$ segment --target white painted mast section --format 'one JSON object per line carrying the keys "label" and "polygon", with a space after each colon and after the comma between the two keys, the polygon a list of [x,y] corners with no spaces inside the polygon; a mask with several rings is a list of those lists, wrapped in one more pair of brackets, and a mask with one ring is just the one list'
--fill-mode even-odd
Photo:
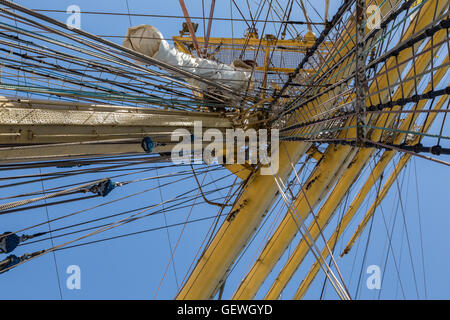
{"label": "white painted mast section", "polygon": [[[231,119],[217,113],[204,113],[133,107],[87,104],[68,102],[40,100],[19,100],[0,97],[0,162],[16,162],[63,159],[95,156],[116,155],[145,153],[141,146],[141,141],[144,136],[149,136],[157,142],[163,142],[152,151],[156,153],[170,152],[174,144],[170,145],[172,132],[177,129],[184,128],[192,132],[196,121],[201,121],[203,130],[212,128],[224,131],[233,127]],[[135,143],[123,143],[124,138],[126,140],[135,139]]]}

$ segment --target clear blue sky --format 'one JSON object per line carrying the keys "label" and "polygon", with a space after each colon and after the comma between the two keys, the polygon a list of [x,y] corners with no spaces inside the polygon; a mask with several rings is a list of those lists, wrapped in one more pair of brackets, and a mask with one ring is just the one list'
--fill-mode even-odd
{"label": "clear blue sky", "polygon": [[[56,252],[57,275],[53,255],[48,254],[23,265],[0,276],[0,299],[60,299],[58,277],[60,281],[63,299],[153,299],[170,256],[166,231],[162,230],[63,251]],[[403,172],[399,181],[404,215],[411,244],[413,264],[420,298],[424,298],[424,281],[419,236],[422,231],[425,256],[426,283],[428,298],[450,298],[450,279],[447,275],[450,265],[449,245],[450,241],[449,190],[450,170],[445,166],[418,158],[413,160]],[[396,215],[396,221],[392,241],[406,298],[416,299],[415,283],[403,225],[402,208],[398,204],[397,187],[395,183],[388,196],[376,213],[362,276],[359,298],[376,299],[379,291],[367,289],[365,268],[370,265],[379,265],[383,270],[387,243],[383,214],[391,227],[390,219]],[[172,299],[175,292],[176,283],[181,281],[211,221],[187,225],[180,246],[175,254],[176,280],[172,265],[157,296],[162,299]],[[128,12],[125,0],[98,0],[94,1],[78,0],[41,1],[21,0],[17,2],[30,8],[65,10],[71,4],[79,5],[82,11]],[[124,35],[129,25],[128,16],[107,16],[82,14],[82,28],[92,33],[109,36]],[[351,253],[338,261],[351,294],[355,294],[368,235],[367,230]],[[116,190],[105,199],[96,198],[76,205],[65,205],[48,208],[48,214],[52,218],[156,186],[156,181],[136,183]],[[224,298],[229,298],[251,265],[272,220],[269,220],[229,278],[224,294]],[[129,209],[161,202],[159,192],[150,192],[87,213],[83,218],[95,218]],[[128,0],[131,13],[170,15],[183,15],[177,0],[154,1],[150,0]],[[0,217],[1,231],[13,230],[47,220],[45,208]],[[150,24],[156,26],[167,38],[177,34],[181,27],[182,19],[132,17],[132,24]],[[403,298],[398,283],[398,275],[391,256],[388,261],[381,298]],[[98,238],[165,225],[164,216],[158,215],[104,234]],[[65,271],[69,265],[80,265],[82,273],[82,290],[67,290],[65,283],[68,276]],[[313,262],[310,255],[296,274],[282,296],[285,300],[290,299]],[[212,36],[231,36],[230,22],[214,22]],[[194,210],[191,219],[210,216],[217,213],[217,208],[203,205]],[[191,179],[189,184],[180,184],[164,191],[164,199],[196,186]],[[306,298],[319,298],[322,288],[324,277],[321,272]],[[190,209],[186,209],[165,215],[169,224],[184,221]],[[216,16],[230,18],[230,1],[217,1]],[[39,244],[18,248],[16,255],[51,247],[50,240]],[[191,16],[202,16],[201,0],[186,0]],[[338,244],[336,251],[340,252],[357,226],[354,221],[344,235],[344,241]],[[285,253],[268,280],[273,280],[287,258]],[[176,242],[181,229],[177,227],[170,230],[172,244]],[[63,223],[52,223],[52,228],[80,221],[78,216]],[[267,280],[257,297],[262,298],[272,282]],[[235,37],[241,36],[244,30],[242,24],[235,24]],[[53,17],[65,22],[67,14],[53,12]],[[332,288],[328,285],[324,297],[335,299]],[[292,19],[304,20],[298,5]],[[422,228],[420,232],[418,221],[418,200],[420,205]],[[323,4],[319,1],[312,1],[319,11],[323,13]],[[332,1],[330,12],[334,13],[340,1]],[[92,175],[84,178],[98,179],[109,175],[105,173],[100,175]],[[26,187],[32,190],[40,189],[40,182]],[[369,206],[374,198],[373,191],[363,208]],[[244,1],[238,0],[244,13],[248,14]],[[58,185],[57,181],[44,183],[46,188]],[[329,225],[334,229],[340,211]],[[355,222],[361,219],[366,210],[361,210]],[[206,5],[205,12],[209,11],[209,1],[205,0]],[[268,33],[277,33],[271,25]],[[2,171],[0,177],[13,174]],[[416,177],[420,188],[417,197]],[[203,27],[201,23],[198,32],[202,34]],[[238,12],[233,10],[234,18],[238,17]],[[120,38],[110,38],[120,43]],[[75,183],[79,177],[70,181]],[[26,173],[38,173],[31,170]],[[313,14],[312,20],[317,20]],[[436,132],[435,126],[431,131]]]}

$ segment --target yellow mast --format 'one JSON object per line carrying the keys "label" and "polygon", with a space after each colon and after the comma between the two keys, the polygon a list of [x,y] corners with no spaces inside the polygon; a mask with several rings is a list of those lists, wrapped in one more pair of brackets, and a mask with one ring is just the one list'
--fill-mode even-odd
{"label": "yellow mast", "polygon": [[[340,237],[354,216],[370,190],[375,184],[389,163],[397,152],[395,151],[386,151],[372,171],[370,176],[367,180],[343,217],[339,225],[329,239],[327,243],[330,248],[333,248]],[[320,264],[316,261],[305,278],[301,283],[293,299],[302,299],[320,270]],[[411,155],[405,154],[399,162],[393,172],[387,181],[392,181],[391,185],[402,169],[407,163]],[[431,113],[424,127],[424,132],[427,132],[438,113]],[[436,110],[441,109],[448,98],[444,96],[440,98],[434,109]],[[364,221],[370,219],[369,214],[373,214],[376,207],[372,209],[375,204],[375,202],[365,216]],[[377,196],[376,204],[378,205],[382,200],[383,193],[381,192]],[[399,134],[394,142],[400,142],[404,139],[404,134]],[[424,107],[426,103],[418,103],[417,110]],[[328,256],[328,250],[323,249],[322,253],[325,258]],[[410,118],[408,118],[403,121],[404,124],[409,124]],[[385,188],[390,184],[386,183],[384,188],[385,190],[384,195],[389,191]],[[413,144],[421,140],[420,138],[416,140],[410,144]],[[356,242],[357,237],[353,238]],[[270,298],[268,294],[267,298]]]}
{"label": "yellow mast", "polygon": [[[339,227],[335,232],[336,235],[340,229],[342,232],[353,217],[364,199],[372,187],[381,175],[388,164],[392,159],[396,152],[392,151],[386,151],[372,171],[370,176],[360,190],[360,191],[353,201],[345,215],[344,215]],[[289,258],[288,261],[271,287],[265,298],[268,299],[276,299],[281,293],[295,272],[303,261],[309,250],[304,238],[299,244]],[[350,184],[346,184],[347,180],[340,184],[338,183],[317,215],[317,219],[321,229],[324,229],[330,220],[334,211],[336,210],[337,206],[348,191]],[[410,114],[402,123],[399,130],[407,130],[411,122],[415,120],[418,114]],[[442,79],[446,72],[447,68],[442,68],[435,75],[433,80],[435,85]],[[319,234],[319,230],[317,229],[317,225],[313,222],[309,228],[311,234],[317,238]],[[394,143],[400,143],[406,135],[402,133],[397,136]],[[422,109],[426,106],[426,101],[422,101],[417,104],[417,111]],[[329,240],[328,245],[331,249],[336,242]],[[428,92],[432,87],[431,81],[425,92]],[[323,255],[328,257],[328,250],[322,250],[327,252]],[[356,163],[352,163],[352,168],[356,167]],[[339,196],[335,195],[341,191]],[[330,239],[337,236],[333,235]],[[338,187],[342,188],[339,191]]]}
{"label": "yellow mast", "polygon": [[[257,291],[293,238],[297,232],[297,228],[288,214],[285,217],[263,250],[260,255],[232,298],[239,299],[248,299],[253,298]],[[352,164],[341,179],[335,190],[327,199],[325,210],[327,216],[332,213],[343,197],[366,163],[369,158],[373,153],[373,149],[361,149]],[[406,39],[416,32],[427,26],[432,20],[436,7],[438,14],[445,9],[445,1],[428,1],[420,12],[417,22],[409,26],[402,39]],[[370,92],[380,91],[380,95],[374,95],[372,103],[384,102],[385,99],[389,99],[389,81],[396,81],[399,77],[399,72],[396,67],[396,61],[388,61],[387,65],[388,75],[379,76],[380,80],[370,88]],[[309,212],[308,206],[303,202],[296,202],[295,205],[304,220]],[[313,207],[317,202],[318,196],[324,189],[314,192],[306,191],[307,198]],[[416,67],[419,73],[425,70],[425,66],[429,64],[431,59],[422,58],[422,64],[416,63]],[[410,50],[405,50],[399,53],[398,62],[406,61],[411,55]],[[381,126],[393,120],[393,116],[382,115],[377,122]],[[379,130],[375,130],[372,134],[372,139],[376,141],[383,131]],[[414,87],[414,83],[411,79],[405,86],[409,86],[406,92],[411,92]],[[317,167],[320,171],[330,169],[327,165],[319,163]],[[281,283],[283,288],[285,283],[289,280],[291,276],[287,276]],[[345,148],[345,146],[336,146],[336,153]],[[303,199],[303,195],[301,191],[298,196],[298,199]],[[401,70],[405,68],[407,64],[403,64],[400,68]],[[398,90],[397,97],[400,98],[400,93]],[[384,100],[378,102],[379,97]],[[277,298],[275,294],[270,297]],[[309,179],[305,185],[311,181]],[[281,280],[277,277],[277,281]]]}

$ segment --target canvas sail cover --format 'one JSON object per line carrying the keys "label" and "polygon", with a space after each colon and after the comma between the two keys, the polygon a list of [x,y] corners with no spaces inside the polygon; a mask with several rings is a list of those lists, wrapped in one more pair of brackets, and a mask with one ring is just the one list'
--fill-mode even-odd
{"label": "canvas sail cover", "polygon": [[[129,28],[123,43],[123,46],[166,63],[207,79],[228,87],[236,91],[246,91],[252,76],[251,67],[240,61],[229,65],[202,58],[197,58],[182,52],[171,46],[163,37],[160,31],[155,27],[148,25],[140,25]],[[207,89],[207,84],[187,77],[185,81],[192,85],[202,89]]]}

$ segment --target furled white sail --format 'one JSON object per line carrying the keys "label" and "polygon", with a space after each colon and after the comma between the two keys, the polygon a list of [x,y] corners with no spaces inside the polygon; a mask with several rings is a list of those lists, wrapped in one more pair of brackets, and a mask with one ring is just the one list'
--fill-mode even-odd
{"label": "furled white sail", "polygon": [[[180,68],[184,70],[212,81],[214,81],[237,91],[242,91],[246,90],[251,78],[251,67],[241,61],[236,61],[233,65],[229,65],[202,58],[197,58],[185,53],[181,52],[169,44],[163,37],[160,31],[154,27],[149,25],[140,25],[129,28],[126,36],[123,42],[123,46],[166,63]],[[201,89],[208,89],[205,83],[197,81],[193,79],[186,78],[185,81]]]}

